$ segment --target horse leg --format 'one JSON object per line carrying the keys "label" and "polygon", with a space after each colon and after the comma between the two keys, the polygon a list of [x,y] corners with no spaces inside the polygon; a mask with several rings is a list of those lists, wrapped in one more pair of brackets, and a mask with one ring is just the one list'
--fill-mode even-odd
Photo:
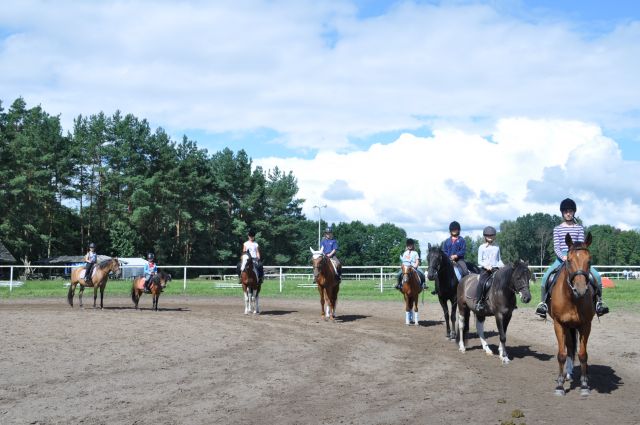
{"label": "horse leg", "polygon": [[98,306],[96,305],[97,301],[98,287],[97,285],[94,285],[93,290],[94,288],[94,297],[93,307],[94,309]]}
{"label": "horse leg", "polygon": [[319,285],[318,286],[318,290],[320,295],[321,313],[321,317],[324,317],[325,315],[325,299],[324,292],[323,288]]}
{"label": "horse leg", "polygon": [[476,327],[479,339],[480,339],[482,347],[486,354],[491,356],[494,354],[487,342],[484,335],[484,325],[485,317],[479,317],[476,313]]}
{"label": "horse leg", "polygon": [[[445,324],[446,324],[446,332],[445,337],[449,340],[452,333],[452,329],[450,325],[450,321],[449,310],[446,299],[439,296],[438,295],[438,299],[440,304],[443,311]],[[452,313],[451,320],[452,325],[455,321],[453,318],[456,312],[452,312]]]}
{"label": "horse leg", "polygon": [[567,360],[566,335],[566,330],[558,321],[554,321],[554,328],[556,335],[558,347],[557,360],[558,360],[559,372],[556,382],[555,394],[561,396],[565,395],[564,385],[565,377],[564,371],[565,369],[565,364]]}
{"label": "horse leg", "polygon": [[83,308],[83,305],[82,298],[85,287],[85,286],[81,284],[80,286],[79,295],[79,307],[82,308]]}
{"label": "horse leg", "polygon": [[337,285],[333,287],[332,296],[332,316],[335,320],[337,308],[337,300],[340,287],[341,286]]}
{"label": "horse leg", "polygon": [[415,326],[419,326],[419,318],[418,299],[418,295],[416,295],[413,302],[414,306],[414,324]]}
{"label": "horse leg", "polygon": [[101,285],[100,288],[100,308],[103,309],[103,304],[104,292],[106,284],[106,282],[105,280],[105,284]]}
{"label": "horse leg", "polygon": [[246,316],[249,312],[250,306],[250,301],[249,297],[248,288],[245,287],[243,292],[244,296],[244,300],[245,308],[244,313]]}
{"label": "horse leg", "polygon": [[405,307],[405,325],[410,325],[412,317],[411,306],[408,295],[406,293],[402,295],[404,295]]}
{"label": "horse leg", "polygon": [[255,309],[254,314],[260,314],[259,299],[260,286],[258,286],[257,290],[256,288],[255,301]]}
{"label": "horse leg", "polygon": [[463,353],[466,351],[466,343],[465,320],[465,307],[458,306],[457,318],[456,323],[456,327],[459,339],[459,351]]}
{"label": "horse leg", "polygon": [[[456,315],[457,311],[456,311],[458,306],[457,303],[457,299],[454,298],[451,302],[451,311],[450,315],[451,327],[451,332],[449,337],[451,341],[455,341],[456,339],[456,335],[455,331],[456,327]],[[446,300],[445,302],[445,308],[448,312],[448,307],[446,304]]]}
{"label": "horse leg", "polygon": [[588,339],[590,334],[591,326],[591,322],[589,321],[580,329],[578,358],[579,358],[581,366],[581,395],[586,396],[590,394],[590,390],[588,384],[588,358],[587,347]]}
{"label": "horse leg", "polygon": [[500,340],[499,351],[499,356],[503,364],[509,364],[510,360],[506,351],[506,332],[509,321],[509,317],[507,316],[503,317],[499,312],[495,317],[496,323],[499,333]]}
{"label": "horse leg", "polygon": [[73,307],[73,300],[77,283],[72,283],[71,285],[70,283],[68,294],[68,302],[71,307]]}

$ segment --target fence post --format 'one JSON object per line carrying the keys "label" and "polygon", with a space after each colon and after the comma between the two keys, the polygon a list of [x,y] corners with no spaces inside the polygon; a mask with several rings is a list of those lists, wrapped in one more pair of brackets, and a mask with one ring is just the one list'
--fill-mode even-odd
{"label": "fence post", "polygon": [[383,293],[383,267],[380,267],[380,292]]}
{"label": "fence post", "polygon": [[282,293],[283,287],[283,282],[282,267],[280,267],[279,270],[279,292]]}
{"label": "fence post", "polygon": [[12,292],[13,275],[13,266],[10,266],[10,292]]}
{"label": "fence post", "polygon": [[187,266],[184,266],[183,273],[183,292],[186,292],[187,278]]}

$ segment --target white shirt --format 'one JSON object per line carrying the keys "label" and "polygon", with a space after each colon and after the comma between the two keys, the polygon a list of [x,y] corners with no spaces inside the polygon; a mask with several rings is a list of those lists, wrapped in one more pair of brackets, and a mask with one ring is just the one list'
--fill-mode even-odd
{"label": "white shirt", "polygon": [[251,256],[253,258],[259,258],[258,253],[259,244],[254,241],[245,241],[243,245],[243,252],[248,252]]}

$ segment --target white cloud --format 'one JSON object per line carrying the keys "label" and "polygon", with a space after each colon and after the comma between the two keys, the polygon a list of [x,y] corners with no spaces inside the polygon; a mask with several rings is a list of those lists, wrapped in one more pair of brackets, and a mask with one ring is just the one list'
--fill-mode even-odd
{"label": "white cloud", "polygon": [[[279,167],[293,172],[298,179],[301,198],[306,198],[305,213],[310,217],[315,217],[310,205],[326,203],[342,216],[338,218],[326,213],[322,216],[330,221],[353,220],[375,223],[390,221],[404,228],[423,242],[437,242],[446,236],[449,222],[455,219],[462,223],[463,231],[478,234],[485,225],[498,226],[502,220],[512,220],[521,215],[537,212],[556,214],[560,200],[567,196],[573,196],[579,204],[579,214],[587,224],[609,223],[625,228],[640,227],[640,208],[637,184],[640,168],[637,162],[623,161],[614,141],[603,136],[598,126],[574,121],[514,119],[499,120],[491,140],[476,135],[452,131],[437,132],[433,137],[421,138],[406,134],[389,144],[375,144],[366,150],[342,154],[321,153],[311,160],[292,158],[264,158],[254,161],[265,168]],[[325,192],[337,180],[348,182],[348,187],[363,194],[360,200],[327,200]],[[621,171],[630,178],[621,178]]]}
{"label": "white cloud", "polygon": [[[489,131],[498,119],[511,116],[553,119],[573,119],[598,123],[609,128],[637,127],[640,91],[640,22],[622,22],[609,33],[584,36],[569,22],[558,20],[524,20],[506,15],[487,5],[438,5],[401,2],[379,17],[360,20],[355,6],[345,2],[235,0],[214,2],[122,1],[88,2],[64,1],[15,1],[0,14],[0,33],[11,34],[0,40],[0,90],[7,102],[22,94],[30,104],[40,104],[53,113],[61,113],[67,128],[76,115],[121,109],[168,128],[224,132],[268,127],[283,135],[279,140],[293,148],[352,149],[349,138],[428,125],[434,128],[480,126]],[[335,40],[327,40],[326,33],[335,33]]]}

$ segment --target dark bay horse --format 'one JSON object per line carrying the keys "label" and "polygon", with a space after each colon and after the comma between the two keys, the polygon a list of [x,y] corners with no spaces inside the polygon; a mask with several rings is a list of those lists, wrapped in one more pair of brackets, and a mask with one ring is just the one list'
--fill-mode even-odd
{"label": "dark bay horse", "polygon": [[587,373],[587,345],[595,310],[593,300],[594,290],[590,282],[590,268],[591,256],[588,248],[593,240],[590,231],[583,242],[573,243],[570,233],[566,235],[565,240],[568,247],[567,259],[559,272],[556,283],[551,292],[550,315],[554,322],[554,328],[557,340],[559,372],[555,393],[559,395],[565,395],[564,384],[565,380],[571,379],[572,370],[579,339],[578,357],[581,365],[581,395],[585,396],[590,394]]}
{"label": "dark bay horse", "polygon": [[405,303],[405,324],[410,325],[412,321],[417,326],[419,326],[419,318],[418,305],[419,295],[422,291],[422,286],[420,281],[420,277],[414,267],[410,266],[402,265],[402,288],[401,290],[403,294]]}
{"label": "dark bay horse", "polygon": [[96,308],[97,290],[100,289],[100,308],[103,309],[103,299],[104,291],[110,272],[117,274],[120,270],[120,265],[117,257],[105,260],[100,263],[95,265],[92,271],[92,276],[87,280],[84,275],[85,271],[85,266],[74,268],[71,273],[71,280],[68,293],[68,303],[72,308],[76,285],[80,284],[79,299],[79,306],[83,308],[82,297],[85,287],[94,287],[94,300],[93,307]]}
{"label": "dark bay horse", "polygon": [[335,314],[339,289],[339,284],[336,272],[330,258],[326,256],[322,250],[316,251],[310,248],[312,255],[312,262],[315,278],[320,296],[321,310],[321,314],[325,319],[329,318],[335,320]]}
{"label": "dark bay horse", "polygon": [[484,350],[489,356],[494,354],[484,337],[484,321],[486,316],[495,316],[496,323],[500,337],[499,356],[502,362],[506,364],[510,362],[505,346],[507,328],[511,319],[513,311],[516,307],[516,294],[520,294],[521,300],[527,304],[531,299],[529,285],[531,274],[527,263],[519,259],[512,265],[507,265],[494,272],[492,284],[487,293],[487,307],[481,311],[475,311],[476,299],[476,292],[479,274],[471,274],[464,277],[458,286],[457,297],[458,308],[457,319],[457,328],[459,339],[459,351],[466,352],[466,336],[469,326],[470,311],[473,311],[476,317],[477,332]]}
{"label": "dark bay horse", "polygon": [[[158,311],[158,300],[161,293],[166,287],[171,278],[171,274],[161,271],[152,276],[149,285],[152,298],[152,310]],[[144,292],[144,288],[145,276],[137,276],[133,281],[131,291],[131,297],[136,309],[138,309],[138,304],[141,296]]]}
{"label": "dark bay horse", "polygon": [[249,314],[249,312],[256,314],[260,314],[259,303],[259,294],[261,289],[253,259],[248,251],[243,254],[242,259],[244,262],[244,267],[241,268],[240,273],[240,281],[242,285],[244,296],[245,308],[244,315]]}
{"label": "dark bay horse", "polygon": [[[457,303],[457,295],[458,279],[455,273],[453,261],[449,257],[438,245],[434,245],[428,244],[427,262],[428,266],[427,273],[427,279],[437,282],[437,294],[439,302],[443,311],[446,328],[446,337],[454,342],[456,338],[455,327]],[[467,266],[470,272],[480,273],[476,265],[467,262]],[[451,307],[449,312],[449,303]]]}

